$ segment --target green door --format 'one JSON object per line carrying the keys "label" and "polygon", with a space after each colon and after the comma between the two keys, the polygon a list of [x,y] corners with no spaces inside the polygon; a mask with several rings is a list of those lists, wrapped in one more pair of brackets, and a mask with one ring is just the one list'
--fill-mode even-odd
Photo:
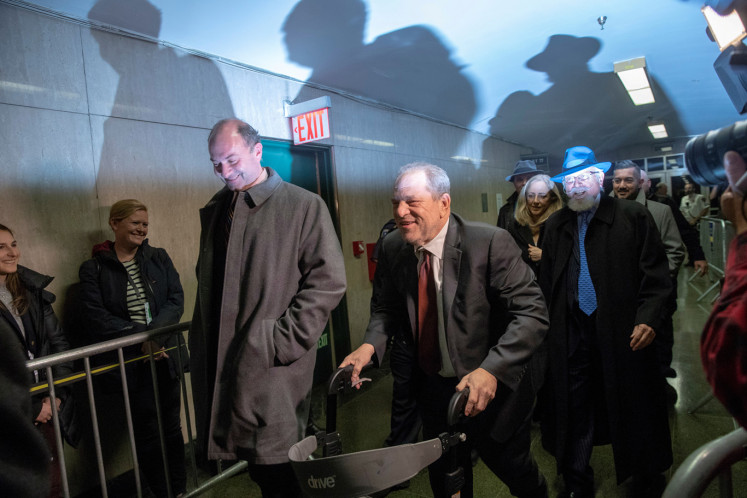
{"label": "green door", "polygon": [[[286,181],[318,194],[326,203],[339,238],[340,238],[339,221],[336,204],[333,172],[329,147],[307,145],[295,147],[291,142],[276,141],[263,139],[263,165],[271,167]],[[325,382],[342,359],[350,349],[346,302],[344,296],[342,301],[332,313],[328,324],[319,340],[316,367],[314,377],[314,384]]]}

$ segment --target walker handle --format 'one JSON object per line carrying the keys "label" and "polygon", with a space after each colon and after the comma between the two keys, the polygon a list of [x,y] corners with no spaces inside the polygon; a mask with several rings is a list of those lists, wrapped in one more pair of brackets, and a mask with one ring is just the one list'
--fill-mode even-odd
{"label": "walker handle", "polygon": [[470,391],[468,387],[466,387],[461,391],[459,391],[454,394],[449,402],[447,414],[447,423],[450,428],[455,426],[465,418],[464,411],[469,397]]}

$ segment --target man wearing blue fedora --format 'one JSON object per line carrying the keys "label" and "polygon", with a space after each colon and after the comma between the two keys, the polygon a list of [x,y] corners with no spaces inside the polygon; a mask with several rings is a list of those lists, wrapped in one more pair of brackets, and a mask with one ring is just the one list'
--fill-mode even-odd
{"label": "man wearing blue fedora", "polygon": [[594,495],[594,474],[589,464],[593,445],[612,443],[618,485],[633,476],[627,489],[632,496],[660,496],[666,481],[662,473],[673,464],[665,394],[665,380],[660,372],[656,349],[650,346],[661,323],[661,314],[671,287],[665,250],[653,220],[644,206],[603,195],[602,182],[611,163],[597,161],[591,148],[579,146],[567,149],[562,172],[552,180],[563,183],[569,204],[546,221],[540,281],[551,316],[548,338],[548,397],[542,420],[543,443],[555,457],[566,486],[564,497],[590,497]]}
{"label": "man wearing blue fedora", "polygon": [[519,193],[523,187],[531,177],[545,172],[538,169],[535,162],[530,160],[521,160],[517,162],[511,175],[506,177],[506,181],[513,183],[515,190],[509,197],[504,205],[499,211],[497,226],[506,230],[514,221],[514,213]]}

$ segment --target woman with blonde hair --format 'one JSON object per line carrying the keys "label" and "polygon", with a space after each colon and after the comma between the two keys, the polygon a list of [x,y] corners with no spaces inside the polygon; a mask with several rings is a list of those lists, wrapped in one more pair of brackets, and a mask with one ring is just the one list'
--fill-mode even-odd
{"label": "woman with blonde hair", "polygon": [[[147,207],[136,199],[127,199],[116,202],[110,209],[109,225],[114,233],[114,241],[108,240],[93,247],[92,258],[81,265],[79,275],[81,283],[80,300],[84,323],[94,341],[104,341],[178,323],[183,313],[184,296],[178,273],[165,250],[149,246],[147,237],[149,226]],[[125,350],[125,361],[145,354],[154,353],[159,397],[171,487],[175,497],[186,491],[185,457],[180,415],[180,377],[184,374],[177,364],[178,333],[162,336]],[[153,382],[148,361],[138,361],[129,364],[126,370],[139,465],[151,490],[158,497],[166,497],[168,493],[162,460]],[[116,389],[121,380],[117,377],[111,385],[110,389]],[[186,349],[182,348],[182,360],[187,362]],[[116,363],[117,359],[109,356],[110,363]]]}
{"label": "woman with blonde hair", "polygon": [[543,236],[544,223],[551,215],[563,207],[563,202],[556,184],[552,181],[548,175],[540,174],[530,178],[519,193],[516,209],[514,215],[516,223],[510,225],[509,230],[522,252],[522,258],[534,271],[538,275],[542,251],[541,247]]}

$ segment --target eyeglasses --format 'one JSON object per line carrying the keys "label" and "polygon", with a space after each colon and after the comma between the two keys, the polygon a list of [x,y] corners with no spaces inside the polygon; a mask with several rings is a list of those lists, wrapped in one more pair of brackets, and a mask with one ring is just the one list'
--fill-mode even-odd
{"label": "eyeglasses", "polygon": [[569,186],[577,184],[586,183],[592,178],[595,177],[596,173],[591,172],[584,172],[586,173],[581,173],[573,175],[566,176],[563,180],[565,185]]}
{"label": "eyeglasses", "polygon": [[526,198],[528,202],[533,202],[537,200],[541,201],[547,198],[549,194],[549,192],[547,193],[530,193],[526,194]]}

